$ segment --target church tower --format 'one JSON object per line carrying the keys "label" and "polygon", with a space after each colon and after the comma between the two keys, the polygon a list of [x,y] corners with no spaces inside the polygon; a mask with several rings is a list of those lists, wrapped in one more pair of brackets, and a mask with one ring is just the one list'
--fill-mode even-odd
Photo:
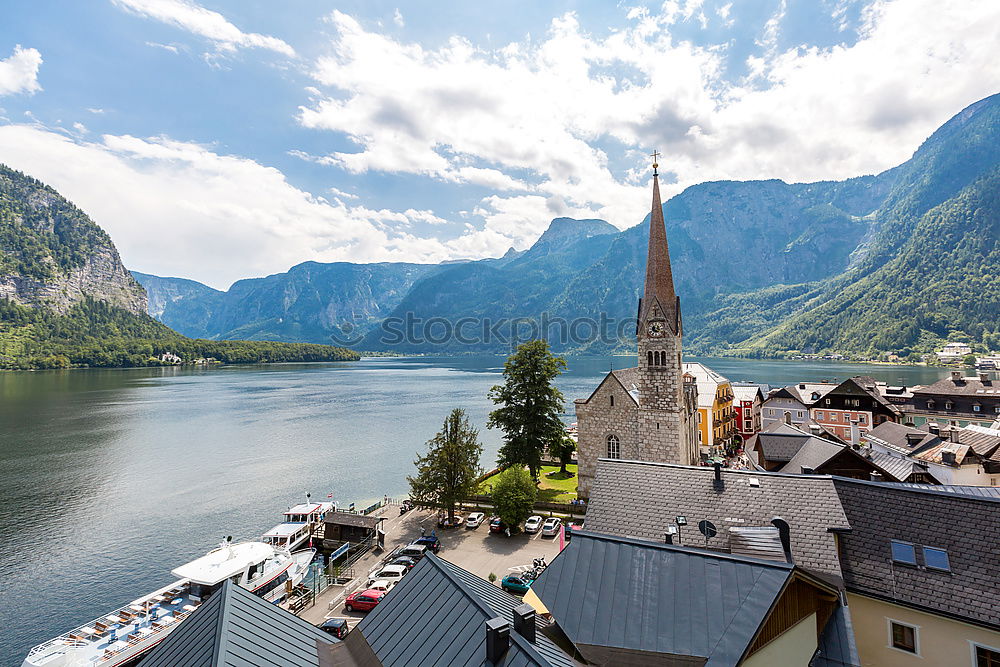
{"label": "church tower", "polygon": [[658,182],[658,165],[654,162],[653,189],[644,291],[639,305],[636,332],[639,362],[636,367],[611,371],[588,398],[575,400],[578,429],[578,495],[587,499],[595,479],[598,459],[617,458],[691,465],[698,462],[700,452],[697,437],[697,385],[685,380],[681,360],[682,330],[679,299],[675,293]]}

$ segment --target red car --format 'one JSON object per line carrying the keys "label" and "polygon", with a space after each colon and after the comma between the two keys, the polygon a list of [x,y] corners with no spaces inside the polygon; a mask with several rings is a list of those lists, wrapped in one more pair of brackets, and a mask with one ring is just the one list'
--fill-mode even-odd
{"label": "red car", "polygon": [[369,611],[377,605],[385,594],[381,591],[368,589],[370,590],[356,591],[348,596],[345,601],[345,607],[347,611]]}

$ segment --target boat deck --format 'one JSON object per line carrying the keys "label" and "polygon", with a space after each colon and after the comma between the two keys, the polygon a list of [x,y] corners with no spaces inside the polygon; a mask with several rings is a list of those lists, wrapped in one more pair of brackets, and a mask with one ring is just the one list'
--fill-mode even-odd
{"label": "boat deck", "polygon": [[200,599],[192,597],[185,582],[178,582],[172,586],[156,592],[34,648],[27,657],[25,665],[72,665],[112,667],[130,660],[156,645],[201,603]]}

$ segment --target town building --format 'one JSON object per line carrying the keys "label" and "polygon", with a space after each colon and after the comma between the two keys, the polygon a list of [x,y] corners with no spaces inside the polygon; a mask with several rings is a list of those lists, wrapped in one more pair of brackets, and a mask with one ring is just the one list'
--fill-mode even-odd
{"label": "town building", "polygon": [[686,361],[683,365],[684,373],[693,377],[697,387],[697,407],[698,441],[703,453],[710,455],[724,453],[726,448],[734,444],[734,439],[737,435],[736,417],[733,405],[734,394],[731,384],[727,379],[704,364]]}
{"label": "town building", "polygon": [[852,444],[858,444],[862,436],[876,426],[886,421],[901,421],[901,410],[884,398],[878,390],[874,378],[857,376],[848,379],[818,397],[810,406],[810,417],[827,431]]}
{"label": "town building", "polygon": [[657,174],[654,163],[653,190],[644,291],[639,305],[637,323],[638,362],[637,367],[610,371],[589,398],[575,401],[578,442],[578,496],[588,498],[599,457],[624,458],[689,464],[698,461],[700,454],[697,438],[697,385],[682,375],[682,330],[680,300],[674,288]]}
{"label": "town building", "polygon": [[967,355],[972,354],[972,349],[968,344],[959,342],[949,342],[943,346],[942,350],[936,353],[937,358],[942,361],[953,361],[960,360]]}
{"label": "town building", "polygon": [[1000,489],[989,487],[941,487],[870,482],[834,478],[833,482],[851,530],[838,534],[842,572],[861,664],[897,667],[938,665],[984,667],[1000,664],[1000,551],[996,546],[997,517],[1000,513]]}
{"label": "town building", "polygon": [[749,384],[731,384],[734,397],[733,406],[736,417],[736,429],[739,436],[745,443],[756,433],[762,429],[762,407],[764,396],[760,386]]}
{"label": "town building", "polygon": [[898,460],[903,459],[921,464],[936,483],[951,485],[1000,486],[1000,430],[973,425],[962,428],[954,427],[941,430],[937,424],[930,422],[919,428],[886,422],[867,434],[866,443],[872,449]]}
{"label": "town building", "polygon": [[990,372],[983,371],[974,376],[965,377],[961,370],[953,370],[949,377],[925,386],[913,387],[911,402],[903,407],[904,421],[919,427],[928,422],[961,427],[972,425],[989,427],[1000,415],[1000,381],[994,380]]}
{"label": "town building", "polygon": [[800,383],[771,391],[762,403],[761,416],[761,430],[768,430],[773,424],[782,423],[808,429],[813,422],[810,414],[810,407],[827,392],[835,388],[837,384],[827,383]]}

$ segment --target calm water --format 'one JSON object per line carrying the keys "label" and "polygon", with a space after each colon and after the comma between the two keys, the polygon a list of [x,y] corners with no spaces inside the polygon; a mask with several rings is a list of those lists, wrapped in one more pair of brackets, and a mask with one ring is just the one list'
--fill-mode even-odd
{"label": "calm water", "polygon": [[[232,367],[198,370],[187,368],[0,373],[0,663],[17,665],[30,647],[171,581],[169,570],[212,549],[225,534],[252,539],[279,521],[281,512],[310,493],[321,499],[331,492],[339,502],[358,502],[404,493],[415,453],[432,437],[451,408],[463,406],[481,429],[491,406],[485,392],[499,381],[503,360],[499,357],[368,359],[354,363]],[[934,369],[809,362],[705,360],[733,381],[752,380],[777,385],[866,374],[893,382],[924,383],[942,376]],[[569,401],[589,395],[608,368],[610,359],[576,358],[558,383]],[[485,464],[493,462],[500,436],[484,430]],[[628,358],[615,358],[615,367],[630,365]]]}

